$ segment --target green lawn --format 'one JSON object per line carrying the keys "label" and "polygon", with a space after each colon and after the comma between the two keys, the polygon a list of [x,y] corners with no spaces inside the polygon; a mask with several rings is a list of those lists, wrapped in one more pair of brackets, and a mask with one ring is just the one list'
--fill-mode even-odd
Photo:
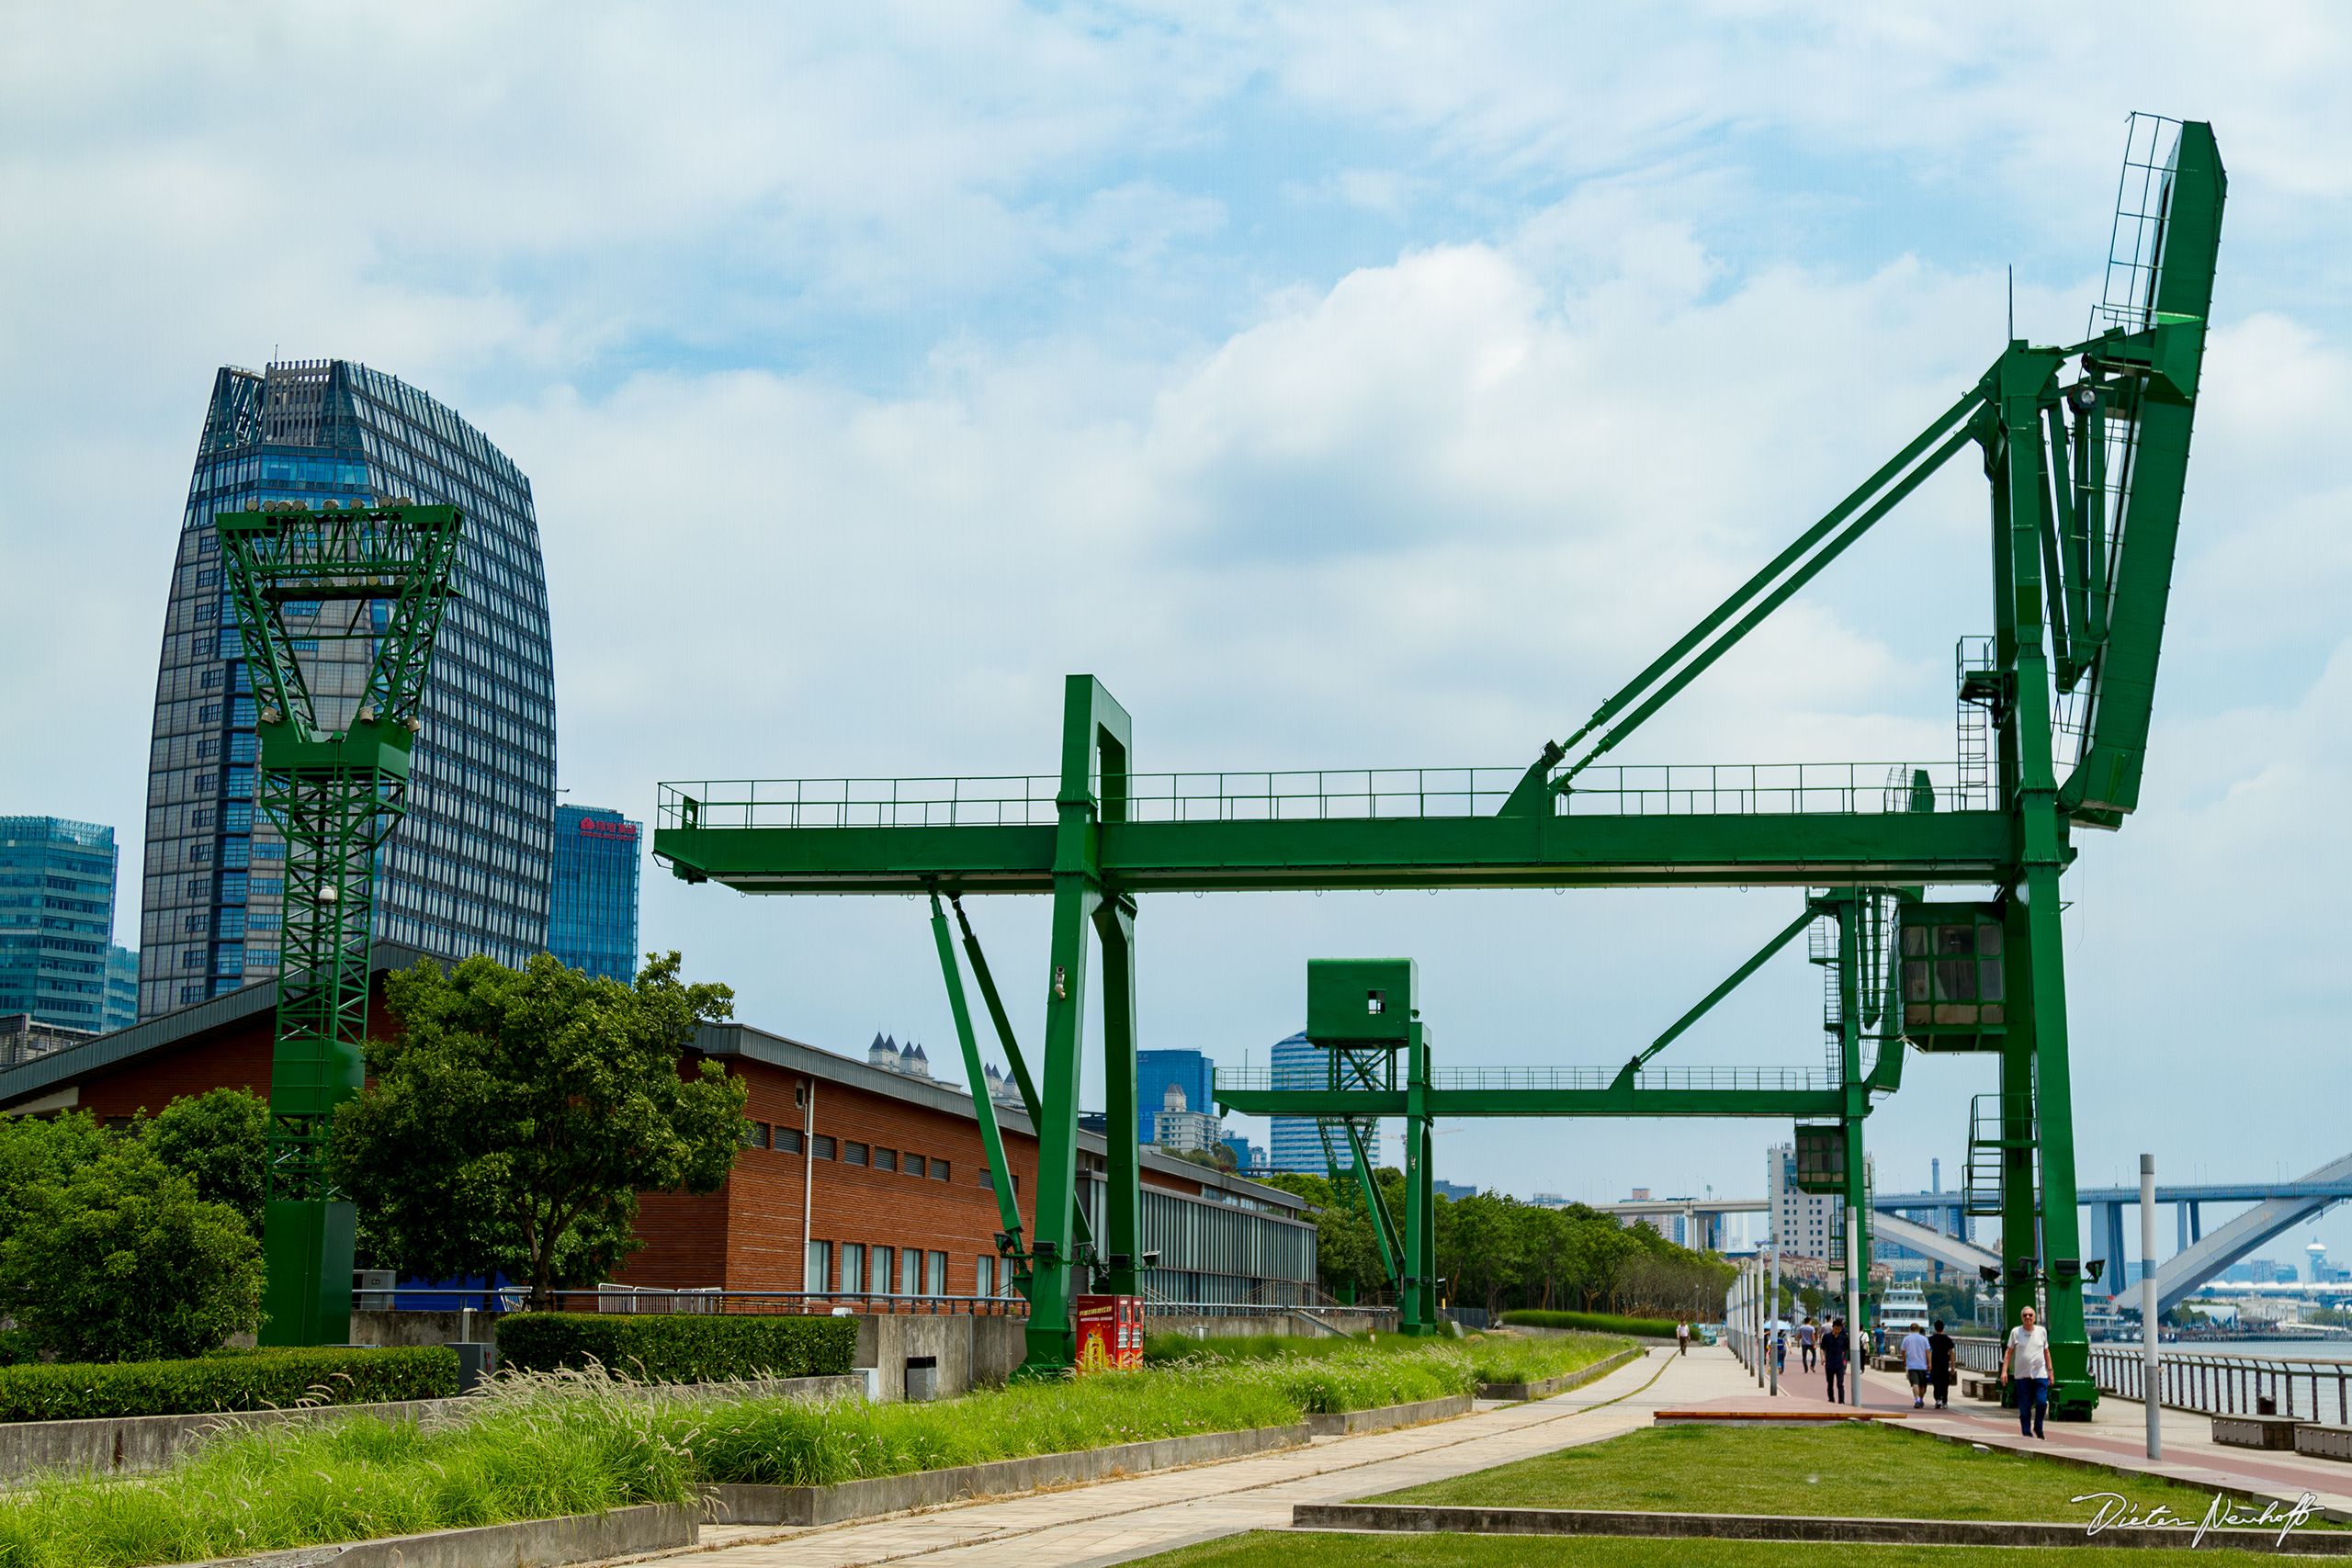
{"label": "green lawn", "polygon": [[[1955,1568],[1979,1562],[2013,1563],[2020,1549],[1886,1546],[1563,1537],[1329,1534],[1260,1531],[1140,1560],[1130,1568],[1505,1568],[1536,1562],[1550,1568]],[[2085,1568],[2178,1568],[2185,1555],[2177,1550],[2100,1549],[2091,1552]],[[2280,1560],[2265,1553],[2215,1550],[2199,1551],[2187,1561],[2222,1568],[2273,1567]]]}
{"label": "green lawn", "polygon": [[2177,1514],[2200,1517],[2211,1494],[2159,1480],[1949,1444],[1869,1423],[1797,1429],[1703,1427],[1656,1427],[1381,1496],[1376,1501],[1431,1505],[1645,1510],[1648,1511],[2072,1522],[2088,1518],[2093,1506],[2070,1502],[2084,1494],[2113,1491],[2147,1506],[2165,1502]]}

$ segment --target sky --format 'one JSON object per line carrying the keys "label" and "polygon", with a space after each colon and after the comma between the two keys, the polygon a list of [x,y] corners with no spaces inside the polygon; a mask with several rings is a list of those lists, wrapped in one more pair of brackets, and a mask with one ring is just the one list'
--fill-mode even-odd
{"label": "sky", "polygon": [[[1139,771],[1524,765],[1974,381],[2007,335],[2074,342],[2099,292],[2129,112],[2211,119],[2231,175],[2230,199],[2143,807],[2069,872],[2066,930],[2082,1182],[2127,1181],[2148,1149],[2166,1179],[2291,1176],[2346,1154],[2342,887],[2352,863],[2352,532],[2346,529],[2352,17],[2320,4],[2080,10],[1732,5],[878,5],[18,4],[0,23],[0,809],[113,823],[135,861],[170,546],[214,368],[339,355],[398,375],[458,409],[532,477],[550,580],[563,797],[652,818],[659,781],[1048,773],[1066,673],[1095,673],[1133,714]],[[1151,896],[1137,920],[1143,1044],[1253,1062],[1302,1022],[1307,957],[1412,954],[1442,1065],[1622,1063],[1797,912],[1792,890]],[[1938,763],[1953,754],[1952,644],[1990,629],[1984,484],[1959,461],[1627,743],[1625,761]],[[906,899],[747,898],[647,867],[641,941],[734,987],[747,1022],[849,1054],[887,1030],[962,1077],[923,908]],[[1759,1192],[1777,1122],[1442,1124],[1438,1174],[1516,1193]],[[1990,1058],[1917,1058],[1869,1124],[1882,1190],[1954,1180]],[[1818,980],[1800,953],[1775,961],[1661,1061],[1818,1066]],[[1043,973],[1046,901],[1000,898],[974,908],[1000,975]],[[1035,1038],[1043,988],[1013,982],[1015,1024]],[[118,936],[135,939],[136,879],[124,875]],[[2352,1252],[2352,1216],[2315,1233]]]}

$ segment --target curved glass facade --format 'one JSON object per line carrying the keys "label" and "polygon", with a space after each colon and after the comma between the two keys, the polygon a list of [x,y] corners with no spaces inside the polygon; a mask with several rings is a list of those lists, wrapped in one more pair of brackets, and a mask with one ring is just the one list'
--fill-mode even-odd
{"label": "curved glass facade", "polygon": [[[211,519],[252,502],[401,496],[463,508],[468,517],[456,599],[441,621],[423,704],[405,817],[379,857],[377,935],[454,959],[480,952],[514,965],[547,947],[553,852],[555,718],[548,600],[529,480],[455,412],[398,379],[351,361],[312,360],[218,371],[180,530],[159,666],[143,875],[139,1010],[143,1019],[277,973],[285,845],[254,811],[254,703]],[[347,724],[375,650],[371,641],[300,638],[305,616],[325,630],[358,630],[346,617],[373,615],[367,603],[287,605],[285,610],[323,725]]]}

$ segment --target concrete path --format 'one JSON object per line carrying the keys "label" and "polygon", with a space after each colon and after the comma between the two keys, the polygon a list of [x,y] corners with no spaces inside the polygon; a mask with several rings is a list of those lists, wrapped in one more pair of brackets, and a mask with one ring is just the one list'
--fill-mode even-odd
{"label": "concrete path", "polygon": [[[2169,1409],[2161,1412],[2162,1462],[2145,1458],[2144,1410],[2141,1403],[2103,1396],[2091,1423],[2045,1422],[2043,1439],[2022,1438],[2015,1411],[1961,1397],[1956,1385],[1946,1411],[1913,1410],[1911,1392],[1901,1374],[1872,1371],[1860,1378],[1857,1402],[1864,1412],[1896,1412],[1907,1416],[1903,1425],[1959,1436],[1995,1448],[2082,1460],[2206,1487],[2234,1487],[2291,1504],[2308,1490],[2336,1520],[2352,1521],[2352,1464],[2281,1452],[2224,1447],[2211,1440],[2211,1416]],[[1744,1382],[1735,1397],[1704,1400],[1705,1409],[1829,1410],[1823,1374],[1791,1370],[1782,1379],[1777,1400],[1757,1389],[1753,1377],[1735,1365]]]}
{"label": "concrete path", "polygon": [[1306,1447],[1213,1464],[870,1521],[807,1529],[706,1527],[694,1568],[842,1568],[889,1562],[915,1562],[926,1568],[1094,1568],[1252,1529],[1287,1528],[1295,1503],[1349,1501],[1480,1470],[1649,1426],[1657,1409],[1736,1395],[1749,1385],[1737,1363],[1721,1350],[1694,1350],[1685,1358],[1657,1348],[1586,1388],[1526,1404],[1483,1406],[1465,1417],[1385,1433],[1317,1439]]}

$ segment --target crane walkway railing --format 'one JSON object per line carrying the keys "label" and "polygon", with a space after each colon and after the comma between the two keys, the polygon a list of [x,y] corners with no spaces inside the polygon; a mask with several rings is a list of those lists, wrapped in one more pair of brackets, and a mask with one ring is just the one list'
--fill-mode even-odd
{"label": "crane walkway railing", "polygon": [[[1839,1081],[1825,1070],[1808,1068],[1670,1066],[1641,1069],[1634,1077],[1636,1091],[1676,1090],[1805,1092],[1836,1089]],[[1610,1089],[1623,1069],[1606,1066],[1464,1066],[1434,1068],[1430,1074],[1430,1088],[1442,1091],[1476,1090],[1595,1091]],[[1301,1066],[1216,1069],[1216,1087],[1238,1091],[1325,1090],[1332,1087],[1322,1063]]]}
{"label": "crane walkway railing", "polygon": [[[1552,804],[1564,816],[1853,815],[1909,811],[1930,795],[1938,811],[1990,809],[1989,793],[1963,784],[1956,763],[1753,763],[1619,766],[1589,769]],[[1052,775],[681,781],[661,784],[659,826],[671,829],[821,829],[1050,826],[1057,820],[1059,780]],[[1524,769],[1451,768],[1131,774],[1125,780],[1124,820],[1139,823],[1408,819],[1492,817],[1521,783]]]}

